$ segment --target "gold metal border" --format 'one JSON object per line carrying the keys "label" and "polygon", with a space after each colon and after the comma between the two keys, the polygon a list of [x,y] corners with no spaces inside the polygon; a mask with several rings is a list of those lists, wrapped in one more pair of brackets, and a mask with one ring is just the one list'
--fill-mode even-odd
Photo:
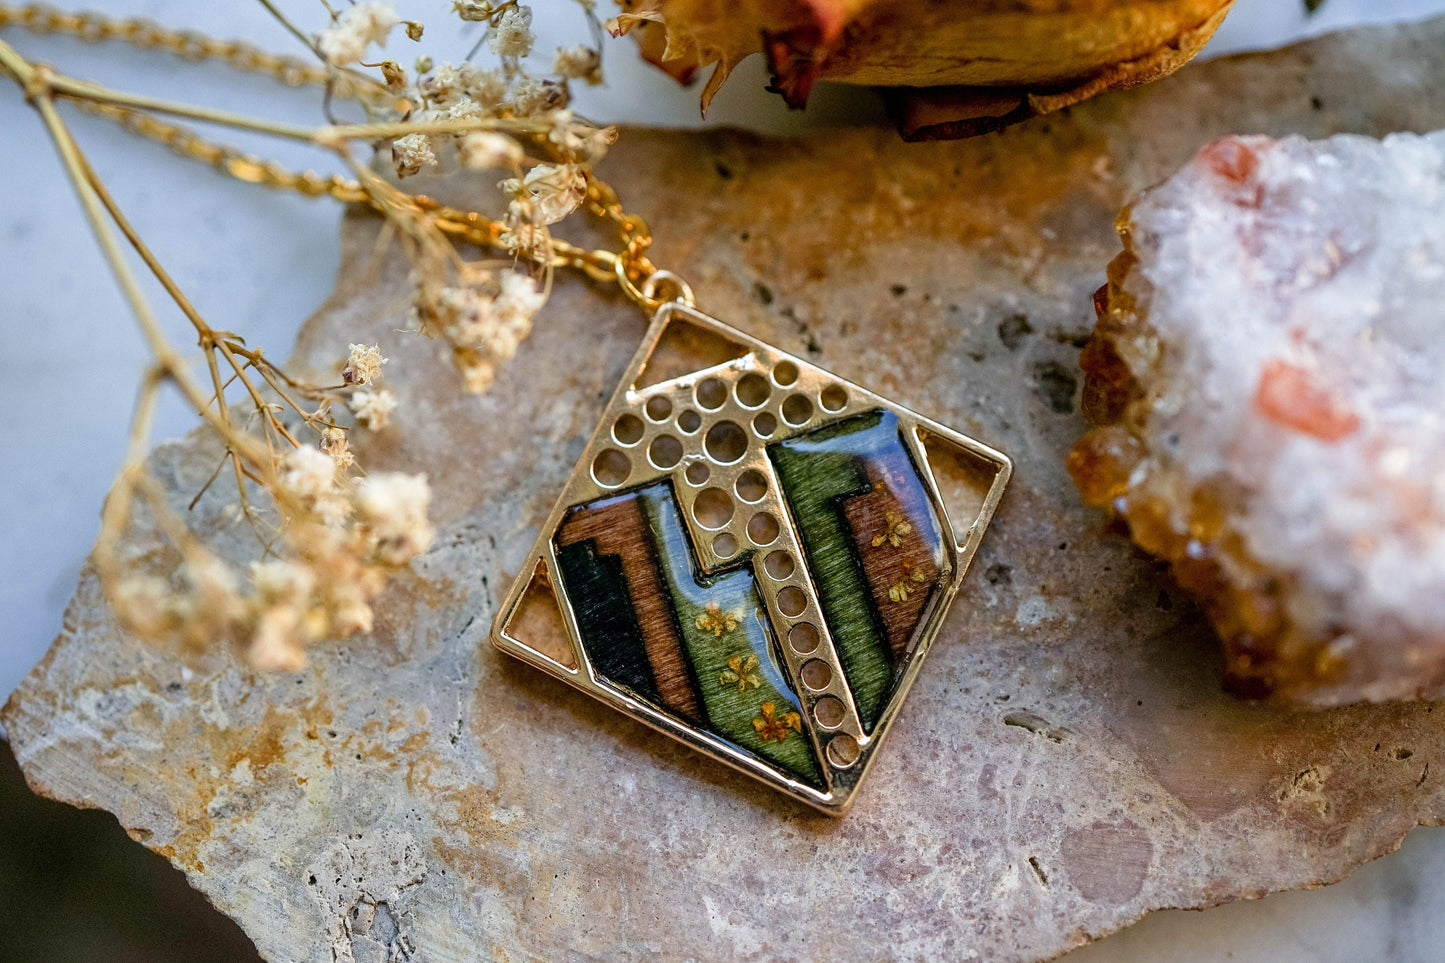
{"label": "gold metal border", "polygon": [[[659,307],[647,332],[494,620],[490,637],[497,648],[567,682],[640,721],[831,816],[846,813],[939,630],[1013,471],[1007,455],[682,304],[674,301]],[[588,661],[572,606],[561,581],[553,538],[569,507],[666,478],[673,479],[678,506],[704,570],[728,563],[713,551],[712,540],[726,531],[746,547],[746,511],[722,528],[704,529],[691,511],[698,487],[684,481],[686,467],[706,458],[701,447],[709,426],[723,420],[744,421],[750,444],[744,458],[730,465],[707,459],[710,476],[706,486],[732,488],[738,476],[751,468],[762,472],[768,481],[767,495],[749,508],[773,512],[781,530],[777,540],[753,552],[754,574],[785,660],[785,670],[806,715],[806,731],[827,785],[824,792],[802,783],[712,733],[697,729],[599,679]],[[897,414],[906,442],[942,526],[945,549],[943,581],[897,683],[871,733],[864,733],[813,586],[810,572],[765,450],[767,445],[879,407]],[[679,320],[734,343],[747,351],[744,357],[643,388],[635,388],[669,325]],[[566,666],[507,633],[541,563],[569,634],[576,667]],[[951,518],[925,446],[930,437],[996,468],[994,476],[974,519]],[[757,371],[767,377],[785,360],[797,366],[797,379],[785,388],[770,380],[772,395],[763,405],[744,406],[732,388],[743,375]],[[708,378],[719,378],[728,388],[726,402],[711,411],[693,402],[685,407],[699,412],[702,424],[689,434],[672,427],[680,400],[696,402],[696,386]],[[631,474],[619,485],[603,485],[593,476],[592,461],[605,448],[624,449],[632,464]],[[684,458],[673,468],[655,466],[647,455],[651,442],[663,433],[684,437]],[[823,636],[816,651],[800,657],[786,642],[786,624],[810,620]],[[857,741],[858,757],[848,765],[836,765],[829,757],[824,739],[843,731]],[[799,679],[801,663],[821,657],[833,670],[829,686],[814,692]],[[843,723],[826,730],[812,716],[813,705],[829,694],[847,707]],[[764,556],[777,549],[788,549],[799,562],[788,580],[775,580],[763,569]],[[617,443],[611,428],[625,411],[641,415],[643,436],[628,446]],[[777,610],[777,590],[787,583],[799,587],[807,601],[803,614],[789,618]],[[801,393],[813,403],[809,418],[789,423],[782,414],[782,400]],[[659,423],[642,415],[649,400],[661,394],[673,402],[673,414]],[[777,429],[764,439],[750,430],[753,417],[766,410],[776,418]],[[837,410],[824,410],[820,397],[827,386],[840,386],[847,402]]]}

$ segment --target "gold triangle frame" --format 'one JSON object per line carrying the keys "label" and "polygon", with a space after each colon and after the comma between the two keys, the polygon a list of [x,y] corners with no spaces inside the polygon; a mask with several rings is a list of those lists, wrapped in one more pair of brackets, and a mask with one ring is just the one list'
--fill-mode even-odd
{"label": "gold triangle frame", "polygon": [[[495,646],[704,753],[833,816],[847,812],[950,607],[1013,471],[1008,456],[676,301],[660,307],[497,615],[490,635]],[[730,466],[708,458],[698,424],[689,432],[674,423],[685,417],[677,410],[707,382],[720,381],[735,389],[743,377],[760,371],[779,384],[780,372],[790,377],[784,398],[750,408],[730,389],[720,411],[737,419],[772,419],[776,430],[761,440],[756,430],[746,432],[750,456],[772,443],[865,411],[881,409],[894,413],[942,529],[945,548],[942,585],[921,622],[911,649],[904,655],[897,680],[872,729],[865,732],[819,608],[808,565],[799,565],[788,581],[800,589],[822,637],[817,650],[805,656],[780,643],[787,678],[804,709],[807,735],[826,784],[820,789],[797,780],[769,762],[638,697],[599,676],[587,656],[574,609],[562,582],[554,539],[569,507],[662,478],[677,479],[693,464],[704,463],[728,486],[746,466],[765,471],[781,528],[779,544],[805,558],[767,457],[743,457]],[[745,350],[739,357],[638,388],[666,333],[677,336],[682,325]],[[538,578],[545,580],[557,604],[567,638],[527,641],[523,631],[529,593]],[[701,567],[707,570],[731,563],[717,531],[693,524],[692,485],[673,485]],[[800,665],[817,658],[832,669],[829,685],[813,690],[800,680]],[[845,706],[842,722],[824,727],[813,715],[813,708],[828,695]],[[774,627],[788,623],[773,592],[760,592]],[[687,449],[654,454],[656,440],[665,436],[677,445],[679,433],[690,436]],[[629,427],[642,426],[637,437],[619,441],[613,426],[630,413]],[[773,584],[761,569],[764,552],[752,553],[756,580]],[[723,533],[748,544],[744,533],[730,529]]]}

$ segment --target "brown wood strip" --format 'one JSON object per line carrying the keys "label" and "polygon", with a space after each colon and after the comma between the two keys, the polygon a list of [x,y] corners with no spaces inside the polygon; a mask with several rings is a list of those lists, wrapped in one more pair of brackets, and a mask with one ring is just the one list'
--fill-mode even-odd
{"label": "brown wood strip", "polygon": [[658,567],[658,562],[639,498],[635,495],[623,495],[571,510],[557,533],[557,545],[565,546],[584,541],[592,541],[597,555],[614,555],[620,560],[660,699],[665,707],[695,723],[703,721],[676,619]]}
{"label": "brown wood strip", "polygon": [[911,517],[903,503],[892,490],[879,466],[869,464],[868,471],[872,487],[866,491],[843,497],[841,504],[858,553],[873,602],[882,619],[888,643],[896,661],[906,654],[929,599],[939,582],[940,570],[926,536],[932,529],[926,520]]}

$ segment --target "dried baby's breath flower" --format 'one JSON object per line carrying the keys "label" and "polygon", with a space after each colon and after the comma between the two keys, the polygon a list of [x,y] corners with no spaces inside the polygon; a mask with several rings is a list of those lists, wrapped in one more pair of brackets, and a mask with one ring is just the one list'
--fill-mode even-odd
{"label": "dried baby's breath flower", "polygon": [[498,297],[498,309],[509,324],[526,324],[529,331],[532,318],[545,302],[546,297],[533,277],[513,271],[507,271],[500,274],[500,283],[501,291]]}
{"label": "dried baby's breath flower", "polygon": [[506,97],[506,80],[497,71],[481,69],[470,63],[458,65],[445,62],[420,72],[427,75],[417,85],[417,97],[434,109],[447,109],[464,100],[470,100],[485,113],[494,113]]}
{"label": "dried baby's breath flower", "polygon": [[380,472],[363,479],[358,486],[354,502],[357,516],[374,540],[373,549],[374,557],[386,565],[401,566],[430,549],[435,536],[427,517],[431,495],[426,476],[394,472]]}
{"label": "dried baby's breath flower", "polygon": [[378,388],[371,390],[357,391],[351,395],[347,402],[348,406],[360,425],[373,431],[382,429],[388,424],[390,416],[397,406],[397,398],[388,388]]}
{"label": "dried baby's breath flower", "polygon": [[512,112],[518,117],[533,117],[551,110],[566,108],[570,98],[566,86],[555,81],[528,76],[518,78],[512,89],[509,102]]}
{"label": "dried baby's breath flower", "polygon": [[447,120],[474,120],[486,117],[488,113],[479,103],[469,98],[456,102],[446,111],[445,116]]}
{"label": "dried baby's breath flower", "polygon": [[187,585],[198,602],[219,623],[226,622],[241,615],[242,605],[238,590],[238,580],[229,566],[211,552],[192,547],[186,552],[187,557],[181,568],[182,575]]}
{"label": "dried baby's breath flower", "polygon": [[491,131],[476,131],[464,135],[457,140],[458,157],[463,166],[476,169],[487,168],[516,168],[525,158],[525,153],[519,144],[510,137]]}
{"label": "dried baby's breath flower", "polygon": [[457,14],[463,21],[476,22],[488,22],[495,11],[493,5],[485,0],[453,0],[452,5],[453,12]]}
{"label": "dried baby's breath flower", "polygon": [[337,468],[335,461],[326,453],[317,448],[303,447],[293,448],[283,456],[280,466],[279,485],[288,492],[300,498],[316,498],[334,492]]}
{"label": "dried baby's breath flower", "polygon": [[495,298],[474,287],[445,287],[438,293],[433,311],[439,321],[443,335],[451,342],[462,345],[474,344],[487,337],[496,326]]}
{"label": "dried baby's breath flower", "polygon": [[350,448],[348,434],[344,428],[327,426],[323,428],[321,433],[320,450],[330,457],[334,464],[338,475],[343,474],[355,464],[355,458]]}
{"label": "dried baby's breath flower", "polygon": [[428,310],[443,336],[457,346],[478,348],[497,360],[510,360],[522,339],[529,333],[533,316],[545,300],[535,281],[528,276],[507,270],[494,277],[486,277],[471,285],[440,289]]}
{"label": "dried baby's breath flower", "polygon": [[559,110],[552,113],[552,126],[547,138],[574,162],[594,163],[602,158],[606,151],[617,139],[617,129],[612,127],[598,128],[576,119],[570,110]]}
{"label": "dried baby's breath flower", "polygon": [[505,79],[497,70],[481,70],[473,68],[466,73],[464,88],[467,95],[488,113],[494,113],[504,104],[507,94],[507,85]]}
{"label": "dried baby's breath flower", "polygon": [[399,21],[392,5],[378,0],[364,0],[341,13],[332,26],[321,32],[317,40],[317,48],[330,64],[337,67],[359,62],[364,58],[368,46],[374,43],[383,47],[390,31]]}
{"label": "dried baby's breath flower", "polygon": [[497,369],[497,363],[477,349],[460,347],[453,350],[453,364],[461,377],[463,390],[471,394],[480,394],[490,389],[495,380]]}
{"label": "dried baby's breath flower", "polygon": [[431,69],[428,76],[419,84],[418,91],[421,99],[435,108],[446,108],[467,94],[467,75],[470,71],[470,65],[466,64],[458,67],[447,61]]}
{"label": "dried baby's breath flower", "polygon": [[261,613],[246,652],[247,659],[254,669],[264,672],[296,672],[305,666],[305,655],[297,629],[300,621],[299,614],[292,608],[271,608]]}
{"label": "dried baby's breath flower", "polygon": [[462,377],[465,391],[478,393],[490,387],[500,364],[512,358],[521,342],[530,332],[534,316],[545,300],[545,295],[531,277],[510,271],[465,287],[444,288],[436,294],[425,311],[453,347],[453,362]]}
{"label": "dried baby's breath flower", "polygon": [[165,634],[168,620],[168,607],[173,594],[168,580],[150,575],[130,575],[120,581],[111,599],[113,607],[131,631],[143,638],[155,638]]}
{"label": "dried baby's breath flower", "polygon": [[303,509],[313,515],[321,524],[331,527],[338,527],[344,524],[350,512],[349,502],[337,488],[338,464],[332,456],[319,448],[303,446],[287,452],[281,459],[279,481],[281,489],[295,498]]}
{"label": "dried baby's breath flower", "polygon": [[529,7],[518,6],[506,10],[494,23],[488,45],[492,53],[502,58],[518,58],[527,56],[530,52],[536,36],[531,29],[532,13]]}
{"label": "dried baby's breath flower", "polygon": [[251,570],[254,614],[253,625],[246,654],[252,665],[264,671],[294,671],[304,664],[303,647],[320,638],[327,629],[325,611],[316,603],[315,594],[320,580],[317,566],[286,558],[253,563]]}
{"label": "dried baby's breath flower", "polygon": [[274,559],[252,563],[250,569],[252,583],[258,601],[265,604],[281,603],[295,604],[308,600],[316,582],[315,572],[304,564],[290,560]]}
{"label": "dried baby's breath flower", "polygon": [[584,44],[577,44],[570,46],[559,46],[555,52],[553,62],[553,72],[570,79],[582,80],[592,86],[601,83],[601,57],[599,51]]}
{"label": "dried baby's breath flower", "polygon": [[407,87],[407,76],[405,70],[392,59],[384,59],[380,65],[387,88],[394,93],[401,93]]}
{"label": "dried baby's breath flower", "polygon": [[246,605],[239,592],[237,579],[228,566],[212,553],[193,543],[185,546],[173,580],[150,575],[132,575],[122,579],[113,596],[114,610],[126,628],[143,638],[168,638],[184,648],[194,650],[234,637],[245,615]]}
{"label": "dried baby's breath flower", "polygon": [[392,145],[392,158],[399,178],[416,174],[424,167],[437,165],[438,161],[429,136],[421,133],[412,133],[396,139]]}
{"label": "dried baby's breath flower", "polygon": [[349,345],[347,361],[341,372],[343,383],[350,385],[370,385],[380,374],[381,366],[390,360],[382,356],[378,346],[353,343]]}
{"label": "dried baby's breath flower", "polygon": [[514,199],[510,205],[504,221],[507,228],[501,238],[508,251],[516,256],[533,258],[545,261],[547,252],[550,248],[550,235],[545,226],[538,223],[531,197]]}
{"label": "dried baby's breath flower", "polygon": [[587,187],[587,173],[581,165],[572,164],[556,165],[540,164],[530,170],[520,184],[514,180],[503,182],[502,189],[515,194],[525,191],[530,196],[534,222],[546,225],[558,222],[577,209],[585,199]]}
{"label": "dried baby's breath flower", "polygon": [[374,588],[367,589],[356,579],[332,582],[328,600],[331,611],[332,631],[343,638],[360,632],[370,632],[374,626],[374,612],[368,598],[381,590],[379,579]]}
{"label": "dried baby's breath flower", "polygon": [[324,626],[315,616],[312,595],[317,583],[317,573],[311,566],[290,560],[279,559],[252,563],[251,576],[257,610],[254,627],[246,649],[246,656],[252,666],[262,671],[296,671],[303,667],[305,660],[303,646],[319,638]]}
{"label": "dried baby's breath flower", "polygon": [[[332,408],[345,403],[360,427],[378,431],[388,424],[398,398],[379,383],[385,360],[376,344],[352,343],[340,371],[341,385],[314,384],[275,365],[243,341],[195,321],[203,343],[218,344],[212,404],[228,411],[227,385],[245,379],[255,416],[235,423],[207,416],[224,443],[240,487],[235,515],[253,527],[262,559],[247,578],[204,549],[178,516],[159,526],[176,563],[167,572],[140,574],[115,548],[141,515],[117,513],[96,553],[104,584],[124,625],[147,640],[199,647],[224,639],[256,668],[293,671],[304,665],[306,645],[372,630],[373,606],[391,571],[429,549],[435,537],[426,517],[430,495],[424,476],[359,472],[347,428],[332,423]],[[459,18],[484,24],[493,69],[466,62],[437,64],[428,56],[417,57],[413,71],[379,52],[399,25],[414,42],[422,37],[422,23],[400,20],[389,0],[345,0],[316,38],[316,50],[332,68],[363,67],[329,72],[328,95],[359,99],[370,123],[388,125],[380,144],[389,147],[398,177],[449,163],[510,173],[501,243],[523,269],[500,269],[497,262],[469,263],[443,221],[454,216],[379,178],[347,150],[353,142],[340,134],[324,143],[347,159],[409,259],[416,291],[412,317],[419,332],[445,340],[465,390],[484,391],[528,335],[547,295],[526,269],[550,263],[550,226],[577,210],[586,200],[590,167],[615,139],[615,131],[580,120],[567,111],[571,81],[598,83],[601,55],[585,43],[555,48],[552,79],[532,75],[525,60],[535,43],[531,10],[513,0],[453,0]],[[148,506],[154,519],[166,511],[159,484],[127,485],[123,476],[116,499]],[[592,0],[578,0],[595,26]],[[529,156],[549,161],[528,170]]]}

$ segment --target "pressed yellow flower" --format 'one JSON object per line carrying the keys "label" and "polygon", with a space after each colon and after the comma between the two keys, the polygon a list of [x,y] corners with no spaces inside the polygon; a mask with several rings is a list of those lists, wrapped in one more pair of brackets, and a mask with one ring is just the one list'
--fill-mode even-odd
{"label": "pressed yellow flower", "polygon": [[885,516],[886,529],[872,538],[872,547],[878,547],[886,542],[895,548],[900,547],[903,537],[913,532],[912,526],[903,516],[896,512],[888,511]]}
{"label": "pressed yellow flower", "polygon": [[897,603],[906,602],[911,593],[915,590],[914,585],[928,582],[928,577],[924,572],[914,569],[911,574],[889,588],[888,596],[891,601]]}
{"label": "pressed yellow flower", "polygon": [[739,692],[745,692],[749,687],[760,688],[761,680],[757,672],[761,662],[755,654],[732,654],[728,659],[728,669],[722,671],[719,676],[719,682],[724,687],[736,686]]}
{"label": "pressed yellow flower", "polygon": [[775,704],[771,701],[760,704],[760,716],[753,718],[752,723],[760,739],[764,742],[775,741],[782,744],[793,731],[801,731],[801,717],[796,711],[788,711],[781,716],[777,716]]}
{"label": "pressed yellow flower", "polygon": [[696,617],[695,622],[696,627],[702,631],[710,632],[716,637],[720,637],[724,634],[734,631],[740,623],[740,618],[735,613],[722,611],[718,602],[714,601],[706,604],[704,612]]}

